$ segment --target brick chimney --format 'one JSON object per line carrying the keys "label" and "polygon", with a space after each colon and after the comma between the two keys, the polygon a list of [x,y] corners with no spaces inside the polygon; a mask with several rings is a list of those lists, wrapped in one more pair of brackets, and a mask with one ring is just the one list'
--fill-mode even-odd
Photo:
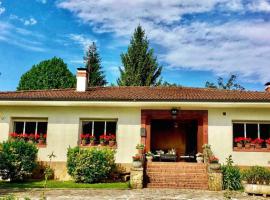
{"label": "brick chimney", "polygon": [[265,86],[265,90],[266,92],[270,92],[270,82],[268,82],[263,86]]}
{"label": "brick chimney", "polygon": [[88,70],[85,68],[77,68],[77,73],[76,77],[77,81],[76,86],[76,91],[81,92],[85,92],[87,90],[88,84]]}

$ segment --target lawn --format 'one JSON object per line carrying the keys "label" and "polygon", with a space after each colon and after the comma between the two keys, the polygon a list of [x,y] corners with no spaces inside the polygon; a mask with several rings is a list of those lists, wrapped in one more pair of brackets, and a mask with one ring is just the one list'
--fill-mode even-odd
{"label": "lawn", "polygon": [[[127,182],[104,183],[89,184],[85,183],[76,183],[72,181],[64,181],[51,180],[47,181],[47,188],[62,188],[60,189],[67,188],[87,188],[106,189],[128,189],[129,187],[129,183]],[[44,186],[44,181],[30,181],[18,183],[13,183],[2,181],[0,181],[0,188],[43,188]]]}

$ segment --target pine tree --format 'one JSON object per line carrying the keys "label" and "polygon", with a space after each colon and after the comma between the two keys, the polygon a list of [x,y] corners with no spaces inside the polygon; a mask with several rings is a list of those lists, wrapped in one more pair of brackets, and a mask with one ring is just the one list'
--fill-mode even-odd
{"label": "pine tree", "polygon": [[120,77],[117,81],[118,85],[123,86],[153,86],[160,85],[161,81],[159,78],[161,74],[162,68],[157,62],[157,58],[154,56],[154,52],[152,48],[149,49],[149,42],[146,36],[145,37],[145,32],[140,25],[136,29],[133,36],[131,39],[130,44],[128,48],[127,53],[121,54],[121,58],[123,66],[123,68],[119,68],[120,72]]}
{"label": "pine tree", "polygon": [[93,42],[88,48],[88,49],[84,58],[85,63],[85,67],[88,69],[89,75],[89,79],[88,86],[103,86],[107,84],[104,73],[102,70],[101,63],[101,59],[97,50],[96,44]]}

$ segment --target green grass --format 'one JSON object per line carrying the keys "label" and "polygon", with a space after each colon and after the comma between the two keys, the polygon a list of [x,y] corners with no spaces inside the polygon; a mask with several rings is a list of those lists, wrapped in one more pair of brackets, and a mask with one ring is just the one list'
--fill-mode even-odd
{"label": "green grass", "polygon": [[[68,188],[87,188],[106,189],[128,189],[129,187],[129,183],[127,182],[104,183],[89,184],[85,183],[76,183],[72,181],[62,181],[51,180],[47,181],[47,188],[55,188],[59,189],[59,188],[63,189]],[[0,188],[43,188],[44,184],[44,181],[30,181],[18,183],[13,183],[2,181],[0,181]]]}

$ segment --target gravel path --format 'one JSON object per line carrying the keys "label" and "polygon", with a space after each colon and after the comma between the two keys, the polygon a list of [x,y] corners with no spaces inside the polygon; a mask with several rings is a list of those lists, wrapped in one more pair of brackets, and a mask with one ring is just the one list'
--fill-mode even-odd
{"label": "gravel path", "polygon": [[[46,196],[48,200],[76,200],[74,199],[83,200],[115,200],[113,199],[120,200],[138,200],[142,199],[151,200],[189,200],[220,200],[229,199],[224,197],[227,196],[233,197],[231,199],[238,200],[247,199],[254,200],[267,199],[261,196],[249,196],[244,193],[238,192],[234,192],[228,195],[228,193],[224,192],[216,192],[196,190],[165,189],[153,189],[131,190],[119,190],[97,189],[55,189],[53,190],[51,189],[46,191]],[[28,197],[32,199],[40,199],[43,190],[37,189],[0,189],[0,196],[11,194],[13,194],[18,197]]]}

